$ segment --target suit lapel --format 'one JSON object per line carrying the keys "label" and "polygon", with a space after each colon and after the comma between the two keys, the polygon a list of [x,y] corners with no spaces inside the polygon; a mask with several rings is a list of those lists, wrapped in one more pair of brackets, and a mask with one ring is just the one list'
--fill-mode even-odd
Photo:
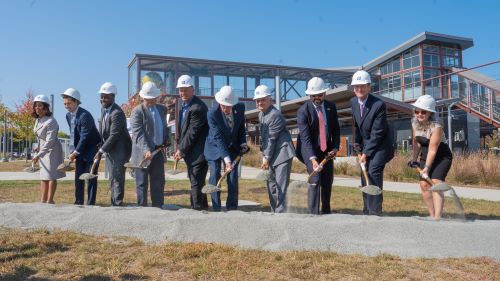
{"label": "suit lapel", "polygon": [[154,124],[153,119],[148,108],[143,104],[141,106],[143,112],[143,116],[145,117],[144,123],[146,124],[146,131],[151,132],[152,132],[154,128]]}
{"label": "suit lapel", "polygon": [[319,120],[316,111],[315,107],[312,101],[308,101],[308,110],[312,120],[312,122],[311,126],[317,128],[319,128]]}
{"label": "suit lapel", "polygon": [[371,108],[371,105],[372,101],[370,95],[371,94],[369,94],[364,105],[364,109],[363,114],[361,118],[361,123],[363,123],[365,119],[366,116],[368,115]]}

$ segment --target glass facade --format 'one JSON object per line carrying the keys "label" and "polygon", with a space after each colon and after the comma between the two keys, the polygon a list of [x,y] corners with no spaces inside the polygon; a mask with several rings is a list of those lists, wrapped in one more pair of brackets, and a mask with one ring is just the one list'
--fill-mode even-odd
{"label": "glass facade", "polygon": [[404,53],[403,54],[403,69],[409,69],[417,67],[421,66],[420,65],[420,54],[419,47],[417,46],[408,51]]}
{"label": "glass facade", "polygon": [[415,70],[417,71],[413,71],[404,73],[404,100],[407,101],[413,100],[418,98],[418,97],[422,95],[421,79],[420,74],[420,70]]}

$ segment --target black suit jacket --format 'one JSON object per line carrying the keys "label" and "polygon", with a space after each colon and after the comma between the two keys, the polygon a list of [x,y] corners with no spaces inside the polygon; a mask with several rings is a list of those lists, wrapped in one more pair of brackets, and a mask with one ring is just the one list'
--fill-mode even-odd
{"label": "black suit jacket", "polygon": [[367,155],[367,157],[372,163],[384,164],[390,161],[394,155],[394,149],[392,141],[392,137],[387,120],[386,109],[385,103],[374,95],[369,94],[366,101],[362,118],[361,115],[357,96],[351,99],[351,103],[353,115],[353,119],[355,124],[355,142],[362,145],[362,152]]}
{"label": "black suit jacket", "polygon": [[339,149],[340,141],[340,129],[337,112],[335,104],[325,100],[323,101],[326,115],[325,120],[327,123],[327,149],[325,153],[321,151],[319,143],[319,119],[314,105],[312,101],[308,100],[300,107],[297,113],[297,119],[299,130],[299,135],[297,139],[297,148],[296,150],[297,158],[304,163],[307,163],[311,157],[323,158],[324,154],[334,149]]}
{"label": "black suit jacket", "polygon": [[103,143],[101,149],[110,156],[113,160],[123,162],[128,162],[130,158],[132,145],[131,138],[127,128],[127,124],[126,117],[122,109],[115,103],[111,105],[111,109],[104,125],[104,108],[101,109],[101,119],[99,131],[101,135]]}
{"label": "black suit jacket", "polygon": [[204,146],[208,131],[207,113],[208,109],[205,103],[196,96],[193,96],[192,100],[183,120],[182,127],[179,123],[181,111],[179,111],[179,115],[176,119],[177,122],[176,127],[176,136],[177,148],[181,153],[187,165],[194,165],[206,160],[205,159],[204,154]]}

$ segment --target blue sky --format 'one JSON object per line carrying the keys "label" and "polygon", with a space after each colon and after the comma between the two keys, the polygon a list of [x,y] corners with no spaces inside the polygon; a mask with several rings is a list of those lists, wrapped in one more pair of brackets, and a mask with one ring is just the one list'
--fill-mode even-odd
{"label": "blue sky", "polygon": [[[23,98],[26,91],[31,89],[38,94],[55,94],[55,114],[62,130],[69,132],[64,117],[65,111],[59,94],[69,87],[75,87],[81,92],[83,104],[97,118],[100,108],[97,91],[102,82],[110,81],[116,84],[119,92],[117,98],[119,104],[126,102],[127,92],[127,66],[134,53],[150,54],[319,68],[361,65],[422,32],[429,31],[473,38],[474,46],[463,53],[464,65],[470,67],[500,59],[500,36],[499,1],[313,1],[293,0],[259,1],[165,1],[57,0],[0,0],[0,96],[5,104],[12,106]],[[500,80],[500,64],[477,70]]]}

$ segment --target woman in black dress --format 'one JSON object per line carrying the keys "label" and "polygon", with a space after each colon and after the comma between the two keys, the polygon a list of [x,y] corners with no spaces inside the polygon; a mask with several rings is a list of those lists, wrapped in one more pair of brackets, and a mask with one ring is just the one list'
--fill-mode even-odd
{"label": "woman in black dress", "polygon": [[423,200],[428,209],[431,218],[437,219],[441,218],[444,202],[444,197],[443,192],[433,192],[429,191],[430,185],[424,179],[428,176],[435,185],[444,182],[452,163],[452,154],[447,144],[443,129],[442,123],[438,119],[435,108],[436,103],[433,97],[429,95],[424,95],[419,97],[413,105],[415,107],[412,121],[413,137],[413,162],[420,158],[420,162],[418,164],[422,170],[420,175],[421,177],[420,184]]}

